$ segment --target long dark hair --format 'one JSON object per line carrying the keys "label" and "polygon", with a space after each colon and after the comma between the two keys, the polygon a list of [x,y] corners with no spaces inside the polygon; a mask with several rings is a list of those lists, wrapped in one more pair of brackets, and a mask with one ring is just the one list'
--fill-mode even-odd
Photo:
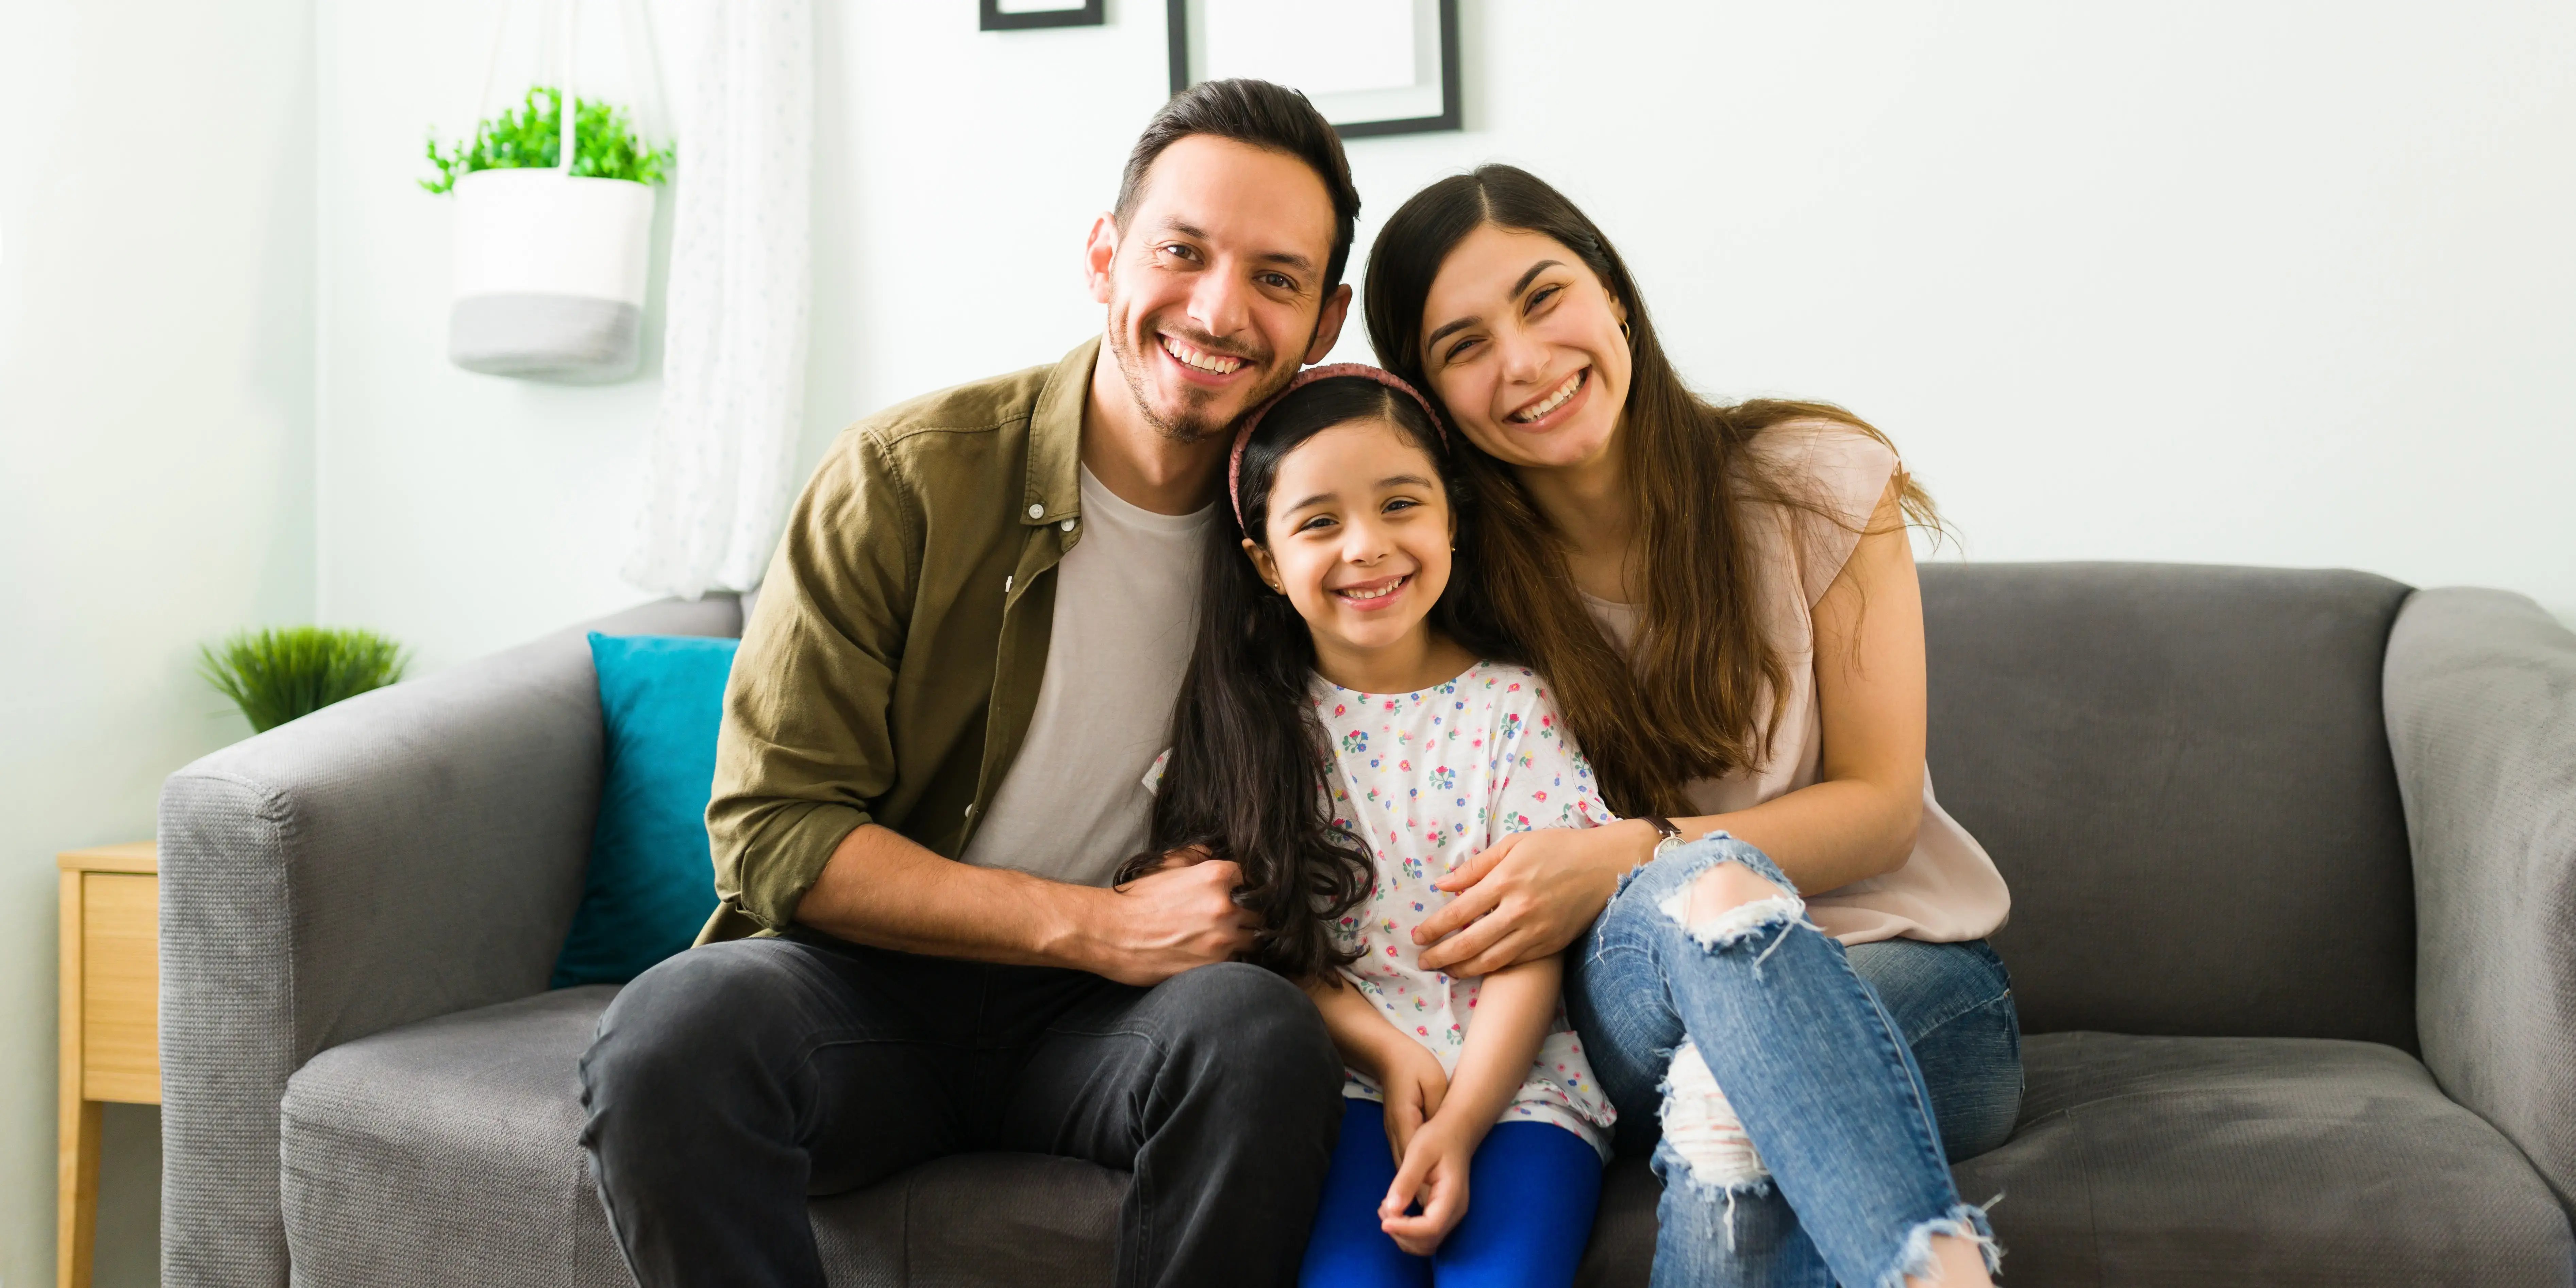
{"label": "long dark hair", "polygon": [[1374,863],[1367,843],[1335,823],[1330,809],[1328,753],[1309,698],[1315,658],[1310,631],[1290,602],[1263,582],[1239,544],[1247,537],[1264,546],[1271,489],[1282,459],[1317,433],[1353,421],[1384,419],[1433,459],[1458,530],[1450,587],[1430,610],[1430,626],[1482,657],[1516,661],[1519,653],[1473,593],[1478,532],[1454,470],[1462,453],[1445,448],[1438,430],[1413,399],[1365,377],[1339,375],[1295,388],[1264,414],[1243,453],[1238,479],[1241,522],[1229,508],[1215,524],[1204,556],[1197,638],[1176,702],[1169,759],[1154,800],[1149,850],[1128,861],[1117,878],[1123,883],[1153,869],[1167,852],[1198,846],[1241,867],[1236,903],[1258,914],[1260,925],[1249,960],[1295,979],[1325,978],[1353,958],[1335,947],[1329,924],[1358,906],[1373,888]]}
{"label": "long dark hair", "polygon": [[[1410,198],[1388,221],[1369,254],[1364,304],[1371,343],[1384,367],[1429,392],[1421,336],[1428,293],[1443,263],[1460,242],[1482,225],[1539,233],[1570,249],[1625,309],[1634,363],[1619,436],[1646,593],[1640,631],[1624,660],[1585,609],[1566,562],[1563,540],[1511,468],[1470,446],[1460,449],[1461,472],[1487,521],[1479,581],[1464,589],[1509,621],[1549,684],[1600,778],[1608,805],[1623,814],[1686,813],[1685,784],[1763,763],[1789,687],[1785,661],[1762,627],[1756,558],[1747,539],[1749,506],[1766,502],[1844,523],[1802,480],[1774,476],[1747,446],[1765,430],[1792,421],[1830,421],[1886,443],[1878,429],[1832,404],[1768,399],[1718,406],[1693,394],[1669,361],[1629,269],[1597,225],[1558,190],[1520,168],[1493,163],[1434,183]],[[1933,503],[1899,464],[1896,476],[1905,517],[1939,531]]]}

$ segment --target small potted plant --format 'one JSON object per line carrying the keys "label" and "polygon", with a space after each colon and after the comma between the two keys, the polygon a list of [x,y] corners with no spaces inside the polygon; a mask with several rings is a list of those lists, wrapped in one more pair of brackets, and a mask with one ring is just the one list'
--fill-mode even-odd
{"label": "small potted plant", "polygon": [[634,373],[639,359],[656,189],[670,170],[671,149],[642,140],[622,107],[574,95],[568,119],[561,91],[543,84],[529,89],[524,102],[478,123],[472,138],[443,148],[433,133],[426,152],[438,175],[421,183],[430,193],[454,193],[457,203],[449,350],[451,361],[466,369],[498,375],[592,381],[615,380]]}
{"label": "small potted plant", "polygon": [[258,733],[349,697],[398,681],[407,663],[396,643],[369,631],[298,626],[238,632],[217,646],[200,648],[200,672],[212,686],[234,701]]}

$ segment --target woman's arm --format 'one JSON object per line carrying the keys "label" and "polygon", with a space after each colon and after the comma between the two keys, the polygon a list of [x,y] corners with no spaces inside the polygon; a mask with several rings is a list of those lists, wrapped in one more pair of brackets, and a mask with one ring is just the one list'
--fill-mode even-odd
{"label": "woman's arm", "polygon": [[1688,837],[1721,828],[1764,851],[1804,893],[1818,893],[1896,870],[1911,856],[1921,816],[1926,732],[1926,666],[1919,581],[1893,481],[1853,553],[1813,612],[1813,666],[1820,711],[1821,754],[1817,782],[1743,811],[1674,821]]}
{"label": "woman's arm", "polygon": [[[1921,593],[1893,482],[1845,567],[1814,610],[1814,661],[1822,740],[1818,782],[1743,811],[1673,820],[1687,838],[1722,829],[1763,850],[1804,893],[1829,890],[1901,867],[1913,848],[1920,819],[1926,715]],[[1507,837],[1434,884],[1460,895],[1415,931],[1423,967],[1471,977],[1563,950],[1602,911],[1622,874],[1649,859],[1659,838],[1650,825],[1631,819],[1597,829],[1534,831]]]}
{"label": "woman's arm", "polygon": [[[1527,1078],[1555,1014],[1561,985],[1562,960],[1552,955],[1497,971],[1483,981],[1455,1071],[1440,1107],[1401,1153],[1398,1174],[1380,1207],[1382,1227],[1406,1252],[1428,1256],[1467,1210],[1467,1172],[1475,1152]],[[1418,1217],[1404,1214],[1417,1201],[1423,1209]]]}

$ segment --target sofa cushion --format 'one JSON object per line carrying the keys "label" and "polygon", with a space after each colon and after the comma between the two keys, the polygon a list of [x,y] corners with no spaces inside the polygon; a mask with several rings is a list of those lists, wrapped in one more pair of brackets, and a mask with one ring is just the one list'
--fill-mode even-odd
{"label": "sofa cushion", "polygon": [[[2004,1194],[1993,1215],[2015,1283],[2353,1284],[2443,1282],[2564,1285],[2575,1250],[2565,1214],[2521,1155],[2484,1121],[2443,1097],[2417,1062],[2388,1047],[2343,1041],[2141,1038],[2073,1032],[2028,1040],[2024,1121],[2010,1144],[1953,1169],[1972,1202]],[[493,1285],[629,1285],[581,1153],[577,1063],[614,988],[565,990],[400,1028],[323,1052],[292,1078],[283,1108],[284,1212],[296,1283],[320,1288],[420,1282],[420,1266],[438,1265],[440,1281]],[[815,1200],[810,1216],[833,1288],[967,1288],[978,1285],[1106,1283],[1125,1174],[1076,1161],[1021,1155],[968,1155],[936,1162],[861,1191]],[[1607,1288],[1647,1283],[1660,1187],[1640,1159],[1614,1162],[1579,1284]]]}
{"label": "sofa cushion", "polygon": [[2386,1045],[2314,1039],[2176,1038],[2064,1033],[2031,1038],[2023,1047],[2028,1086],[2021,1122],[2007,1145],[1954,1167],[1962,1193],[1973,1203],[2003,1195],[1990,1216],[2006,1253],[2006,1283],[2128,1285],[2567,1285],[2576,1254],[2567,1215],[2524,1156],[2487,1122],[2445,1097],[2419,1062]]}
{"label": "sofa cushion", "polygon": [[[2486,1122],[2443,1096],[2418,1062],[2386,1045],[2311,1039],[2191,1039],[2068,1033],[2031,1037],[2023,1047],[2028,1086],[2021,1123],[2006,1146],[1953,1167],[1961,1192],[1974,1203],[2002,1196],[1991,1211],[2008,1285],[2199,1286],[2482,1284],[2566,1286],[2576,1253],[2566,1216],[2525,1158]],[[1641,1288],[1648,1283],[1660,1185],[1640,1159],[1614,1162],[1580,1283],[1589,1288]]]}
{"label": "sofa cushion", "polygon": [[[382,1288],[384,1284],[435,1281],[501,1288],[576,1285],[631,1288],[578,1140],[583,1120],[577,1066],[614,987],[567,989],[395,1029],[324,1051],[292,1077],[282,1107],[283,1205],[289,1251],[298,1288]],[[986,1153],[942,1160],[864,1190],[816,1200],[809,1209],[828,1278],[834,1288],[930,1288],[941,1285],[1108,1282],[1115,1212],[1126,1188],[1126,1174],[1068,1159]]]}
{"label": "sofa cushion", "polygon": [[1990,852],[2013,891],[2012,919],[1992,940],[2012,971],[2025,1032],[2086,1029],[2149,1034],[2349,1038],[2415,1050],[2413,893],[2407,832],[2382,715],[2382,657],[2407,586],[2361,572],[2071,563],[1923,567],[1929,710],[1928,767],[1942,803]]}
{"label": "sofa cushion", "polygon": [[492,1287],[633,1288],[610,1232],[578,1139],[584,1121],[576,1066],[615,987],[587,985],[399,1027],[323,1051],[291,1077],[281,1107],[282,1206],[290,1259],[298,1288],[367,1288],[427,1281],[420,1267],[439,1266],[438,1281]]}
{"label": "sofa cushion", "polygon": [[603,777],[585,874],[584,895],[553,970],[551,987],[628,982],[652,965],[690,946],[717,904],[705,811],[711,794],[724,695],[738,642],[733,638],[689,636],[610,636],[594,631],[587,634],[598,682],[603,731]]}

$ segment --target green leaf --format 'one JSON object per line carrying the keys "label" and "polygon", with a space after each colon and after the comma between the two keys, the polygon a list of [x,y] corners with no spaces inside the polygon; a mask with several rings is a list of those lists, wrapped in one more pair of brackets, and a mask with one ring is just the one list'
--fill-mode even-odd
{"label": "green leaf", "polygon": [[[561,162],[561,96],[553,87],[540,85],[528,90],[524,102],[478,124],[470,141],[459,141],[444,154],[434,134],[428,142],[428,159],[439,172],[437,178],[420,180],[422,188],[434,193],[446,192],[466,173],[491,168],[555,168]],[[623,107],[577,96],[573,105],[577,135],[573,174],[654,184],[667,180],[674,156],[671,147],[651,147],[639,139]]]}
{"label": "green leaf", "polygon": [[215,646],[200,648],[200,673],[213,687],[236,703],[258,733],[349,697],[398,681],[408,662],[395,642],[369,631],[297,626],[239,632]]}

